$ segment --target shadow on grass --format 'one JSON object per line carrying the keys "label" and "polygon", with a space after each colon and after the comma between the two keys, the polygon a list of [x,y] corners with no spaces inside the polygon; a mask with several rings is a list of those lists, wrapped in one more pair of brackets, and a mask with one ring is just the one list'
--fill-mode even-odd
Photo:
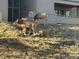
{"label": "shadow on grass", "polygon": [[5,38],[7,39],[0,39],[0,45],[7,47],[14,48],[17,50],[24,52],[28,50],[28,48],[32,49],[32,48],[27,46],[20,42],[18,41],[20,40],[15,39],[11,39]]}
{"label": "shadow on grass", "polygon": [[[30,57],[34,56],[38,58],[43,57],[46,59],[46,57],[50,55],[51,53],[52,56],[51,57],[53,58],[53,55],[57,53],[61,54],[59,53],[61,52],[55,50],[55,49],[52,48],[43,50],[35,51],[35,48],[30,47],[24,44],[17,39],[11,39],[5,38],[7,39],[0,39],[0,45],[7,47],[14,48],[17,50],[22,51],[20,52],[24,52],[31,51],[32,52],[30,56],[32,56]],[[54,47],[53,44],[52,47]],[[57,46],[59,47],[60,46],[56,45]],[[59,55],[58,57],[60,58]],[[56,47],[56,48],[57,48],[58,47]],[[61,55],[61,56],[62,56],[63,55]]]}

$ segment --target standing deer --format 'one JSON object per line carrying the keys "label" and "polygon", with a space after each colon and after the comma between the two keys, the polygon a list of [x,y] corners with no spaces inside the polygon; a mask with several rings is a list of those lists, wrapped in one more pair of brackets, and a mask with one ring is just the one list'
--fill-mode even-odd
{"label": "standing deer", "polygon": [[30,32],[28,33],[29,35],[32,29],[33,33],[34,35],[37,31],[40,33],[37,34],[41,33],[41,36],[43,32],[43,30],[40,31],[42,32],[39,31],[38,31],[37,26],[36,21],[43,20],[45,20],[45,25],[44,23],[45,27],[47,24],[47,20],[48,14],[46,13],[38,13],[33,17],[35,18],[31,20],[28,18],[23,18],[19,20],[18,18],[16,21],[15,23],[14,21],[14,25],[18,28],[19,28],[20,32],[24,35],[27,35],[28,30]]}
{"label": "standing deer", "polygon": [[37,13],[34,17],[34,21],[45,20],[45,26],[47,24],[47,20],[48,14],[44,12],[43,13],[39,12],[41,13]]}
{"label": "standing deer", "polygon": [[32,30],[34,34],[36,30],[36,26],[37,26],[35,22],[35,21],[30,20],[27,18],[23,18],[21,19],[17,19],[15,23],[14,21],[14,25],[19,29],[21,34],[26,35],[28,34],[29,36],[31,31]]}
{"label": "standing deer", "polygon": [[[34,21],[44,20],[45,21],[44,26],[46,29],[46,33],[47,31],[47,24],[48,24],[47,20],[48,14],[44,12],[41,12],[37,13],[34,17]],[[45,32],[44,28],[43,30],[39,30],[39,33],[41,33],[41,35],[45,35],[46,37],[47,33],[46,35],[44,34]]]}

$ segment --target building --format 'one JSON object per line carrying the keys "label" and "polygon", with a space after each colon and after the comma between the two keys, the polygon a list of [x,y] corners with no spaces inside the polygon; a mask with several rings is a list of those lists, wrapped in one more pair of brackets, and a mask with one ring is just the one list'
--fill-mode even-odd
{"label": "building", "polygon": [[35,10],[35,2],[32,1],[34,0],[0,0],[0,20],[3,21],[8,21],[12,22],[19,18],[24,17],[26,17],[30,14],[31,10],[33,10],[31,11]]}
{"label": "building", "polygon": [[14,21],[18,18],[24,17],[31,16],[33,17],[36,13],[41,12],[47,12],[49,14],[48,21],[50,23],[62,23],[75,24],[79,24],[79,0],[0,0],[0,5],[1,3],[0,8],[0,19],[6,20],[9,21]]}
{"label": "building", "polygon": [[74,24],[79,24],[79,0],[38,0],[37,3],[37,12],[42,11],[40,12],[44,11],[48,12],[49,15],[48,20],[49,23],[61,23]]}
{"label": "building", "polygon": [[8,0],[8,21],[12,21],[12,22],[19,18],[26,17],[28,17],[31,12],[32,9],[32,11],[35,10],[35,2],[32,1],[34,0]]}
{"label": "building", "polygon": [[53,6],[54,4],[53,9],[53,10],[55,13],[56,14],[52,15],[53,19],[52,22],[61,23],[75,24],[79,24],[79,0],[53,0]]}

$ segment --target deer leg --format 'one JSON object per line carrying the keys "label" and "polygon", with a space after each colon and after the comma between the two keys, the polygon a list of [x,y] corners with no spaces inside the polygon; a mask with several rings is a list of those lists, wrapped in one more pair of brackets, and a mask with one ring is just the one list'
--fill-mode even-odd
{"label": "deer leg", "polygon": [[22,32],[24,36],[25,34],[26,36],[26,28],[23,28]]}
{"label": "deer leg", "polygon": [[36,24],[32,24],[33,35],[36,35],[36,33],[37,29],[36,31],[37,25]]}
{"label": "deer leg", "polygon": [[29,35],[31,35],[31,28],[29,28],[28,36]]}

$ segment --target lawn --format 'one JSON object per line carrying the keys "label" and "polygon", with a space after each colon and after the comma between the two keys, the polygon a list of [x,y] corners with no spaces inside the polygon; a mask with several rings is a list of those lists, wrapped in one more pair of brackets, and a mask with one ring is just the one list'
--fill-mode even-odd
{"label": "lawn", "polygon": [[[79,25],[63,24],[51,24],[53,25],[49,24],[48,27],[48,31],[47,29],[49,36],[47,37],[41,37],[37,36],[39,37],[31,36],[27,36],[25,37],[19,36],[18,30],[14,27],[11,25],[7,23],[2,23],[1,21],[0,26],[0,33],[1,31],[0,36],[0,59],[71,59],[78,58],[79,54],[79,46],[78,42],[79,32]],[[11,32],[8,32],[9,31]],[[13,33],[15,34],[12,34]]]}

